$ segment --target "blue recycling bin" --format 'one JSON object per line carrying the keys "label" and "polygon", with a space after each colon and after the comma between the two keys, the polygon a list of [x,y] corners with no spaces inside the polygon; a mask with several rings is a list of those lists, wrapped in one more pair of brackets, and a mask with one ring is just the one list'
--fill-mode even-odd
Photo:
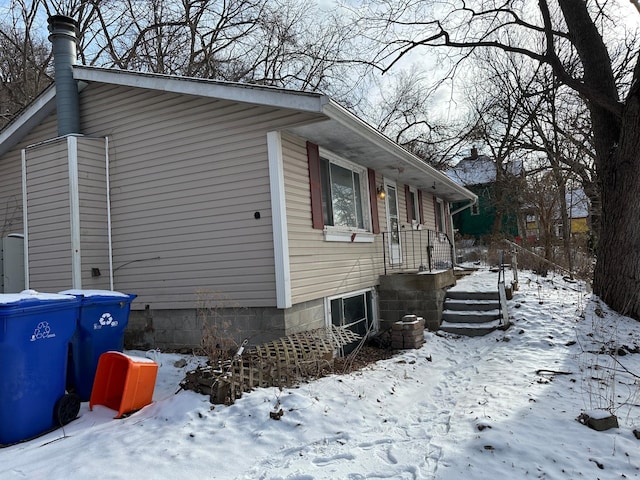
{"label": "blue recycling bin", "polygon": [[69,397],[65,394],[68,354],[68,344],[75,330],[79,311],[80,302],[75,296],[39,293],[32,291],[26,291],[19,294],[0,294],[0,445],[8,445],[37,436],[64,424],[76,417],[80,405],[79,401],[70,407],[74,410],[67,419],[61,420],[61,411],[70,406],[64,400]]}
{"label": "blue recycling bin", "polygon": [[124,331],[128,323],[131,303],[136,295],[106,290],[84,290],[77,289],[60,292],[62,294],[73,295],[80,300],[80,311],[76,330],[70,342],[69,363],[67,383],[68,389],[78,395],[81,401],[89,401],[90,399],[99,358],[104,353],[108,351],[123,352]]}

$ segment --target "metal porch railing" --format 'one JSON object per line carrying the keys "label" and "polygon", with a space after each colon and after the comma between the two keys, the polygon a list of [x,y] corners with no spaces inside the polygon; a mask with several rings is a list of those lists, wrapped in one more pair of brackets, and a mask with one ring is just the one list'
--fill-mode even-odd
{"label": "metal porch railing", "polygon": [[382,232],[383,240],[383,253],[385,269],[385,275],[390,271],[403,271],[412,270],[423,271],[446,270],[454,267],[454,247],[448,235],[442,232],[426,229],[419,230],[409,229],[402,229],[398,232]]}

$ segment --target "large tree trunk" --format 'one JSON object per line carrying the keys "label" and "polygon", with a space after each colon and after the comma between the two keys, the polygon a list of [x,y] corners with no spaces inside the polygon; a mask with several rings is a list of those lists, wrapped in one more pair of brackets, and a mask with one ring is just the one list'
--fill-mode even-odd
{"label": "large tree trunk", "polygon": [[619,99],[612,70],[611,61],[601,36],[590,17],[584,0],[558,0],[572,40],[584,67],[584,84],[591,90],[587,98],[594,132],[594,144],[597,157],[596,166],[601,189],[601,212],[600,235],[597,251],[597,260],[594,276],[594,292],[612,308],[621,313],[640,320],[640,209],[637,202],[640,197],[640,97],[640,66],[636,64],[633,86],[624,104],[624,109],[619,109]]}
{"label": "large tree trunk", "polygon": [[619,143],[616,151],[599,171],[601,186],[602,208],[601,225],[597,261],[594,278],[594,292],[611,307],[621,313],[640,320],[640,122],[640,88],[638,84],[638,68],[636,66],[635,85],[626,100]]}

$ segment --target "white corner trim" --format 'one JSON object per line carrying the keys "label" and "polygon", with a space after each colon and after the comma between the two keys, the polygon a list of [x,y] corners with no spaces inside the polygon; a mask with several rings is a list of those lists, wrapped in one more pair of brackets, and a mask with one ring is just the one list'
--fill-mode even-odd
{"label": "white corner trim", "polygon": [[286,214],[286,205],[284,181],[284,172],[281,135],[279,131],[269,131],[267,135],[267,143],[272,211],[272,224],[274,247],[274,255],[276,279],[276,286],[277,308],[288,308],[292,307],[291,282],[287,221]]}
{"label": "white corner trim", "polygon": [[67,138],[68,159],[69,181],[70,217],[70,227],[72,254],[72,288],[77,289],[82,289],[81,262],[80,237],[80,217],[78,167],[77,137],[70,134]]}

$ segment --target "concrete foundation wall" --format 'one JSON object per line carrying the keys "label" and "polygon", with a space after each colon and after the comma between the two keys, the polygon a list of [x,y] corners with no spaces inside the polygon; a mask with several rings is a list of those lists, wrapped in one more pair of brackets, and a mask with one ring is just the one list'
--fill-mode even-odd
{"label": "concrete foundation wall", "polygon": [[[132,310],[125,333],[125,349],[135,349],[192,350],[201,348],[203,335],[206,331],[210,336],[233,340],[238,346],[246,337],[251,345],[258,345],[294,333],[325,327],[325,307],[323,298],[297,304],[285,311],[271,307],[187,309],[165,310]],[[385,331],[406,315],[413,314],[424,318],[426,328],[435,332],[440,326],[446,289],[456,284],[452,270],[435,273],[396,273],[380,277],[378,291],[380,330]]]}
{"label": "concrete foundation wall", "polygon": [[321,328],[325,326],[324,299],[318,299],[305,302],[295,305],[284,311],[285,318],[286,334],[291,334]]}
{"label": "concrete foundation wall", "polygon": [[222,338],[232,340],[239,345],[246,337],[253,346],[285,335],[284,316],[282,311],[275,308],[221,308],[214,311],[200,311],[196,309],[164,310],[139,310],[131,311],[127,328],[125,332],[125,349],[146,349],[157,348],[167,350],[191,350],[201,348],[205,328],[211,337],[218,335]]}
{"label": "concrete foundation wall", "polygon": [[287,310],[280,310],[276,308],[222,308],[200,309],[158,310],[134,310],[130,313],[128,325],[125,332],[125,348],[146,350],[154,348],[165,350],[189,351],[202,348],[202,339],[205,332],[211,337],[216,337],[239,344],[246,338],[250,345],[258,345],[297,332],[324,327],[324,303],[321,299],[298,304]]}
{"label": "concrete foundation wall", "polygon": [[380,284],[378,289],[380,318],[380,330],[383,331],[391,328],[392,324],[401,320],[404,315],[414,314],[425,319],[425,327],[432,331],[437,330],[440,325],[446,289],[456,284],[453,271],[448,270],[443,272],[431,273],[396,273],[380,277]]}

